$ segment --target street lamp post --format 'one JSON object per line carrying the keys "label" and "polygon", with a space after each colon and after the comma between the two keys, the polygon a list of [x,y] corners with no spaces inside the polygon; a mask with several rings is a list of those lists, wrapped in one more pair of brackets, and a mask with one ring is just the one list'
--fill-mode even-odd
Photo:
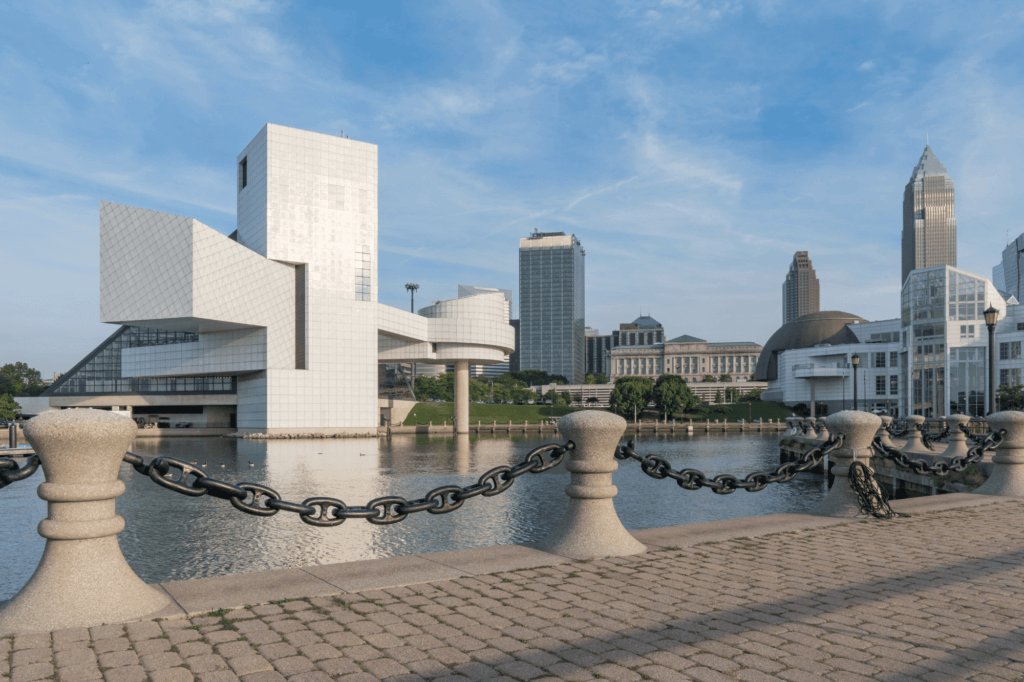
{"label": "street lamp post", "polygon": [[998,316],[998,310],[991,306],[983,312],[988,330],[988,339],[989,351],[988,355],[989,365],[988,400],[988,414],[995,412],[995,392],[996,378],[995,357],[994,332]]}
{"label": "street lamp post", "polygon": [[858,411],[858,401],[857,378],[857,370],[859,365],[860,359],[859,355],[855,353],[851,358],[851,363],[853,367],[853,407],[854,411]]}
{"label": "street lamp post", "polygon": [[410,312],[415,314],[414,305],[414,294],[419,289],[419,285],[415,283],[408,283],[404,286],[410,293]]}

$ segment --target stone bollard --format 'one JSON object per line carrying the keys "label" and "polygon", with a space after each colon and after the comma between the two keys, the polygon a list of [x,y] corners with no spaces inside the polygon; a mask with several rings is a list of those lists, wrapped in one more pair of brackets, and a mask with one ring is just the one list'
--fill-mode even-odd
{"label": "stone bollard", "polygon": [[992,469],[987,481],[973,492],[977,494],[1017,497],[1024,497],[1024,413],[1006,411],[988,415],[989,428],[995,432],[1005,429],[1006,433],[992,458]]}
{"label": "stone bollard", "polygon": [[830,460],[836,462],[831,471],[836,478],[825,499],[809,512],[816,515],[836,517],[855,517],[861,514],[859,500],[849,484],[848,478],[849,468],[853,461],[861,462],[870,468],[873,451],[871,447],[871,443],[881,421],[879,417],[868,412],[852,411],[843,411],[827,418],[828,428],[833,435],[842,435],[843,445],[829,455]]}
{"label": "stone bollard", "polygon": [[881,438],[882,445],[895,449],[896,447],[892,442],[889,435],[888,428],[894,419],[888,415],[882,415],[880,418],[882,423],[877,432],[876,436]]}
{"label": "stone bollard", "polygon": [[9,448],[13,449],[18,447],[18,428],[16,424],[11,424],[8,429],[9,441]]}
{"label": "stone bollard", "polygon": [[817,440],[817,433],[815,427],[815,420],[808,418],[803,420],[803,422],[807,427],[807,433],[804,439],[811,440]]}
{"label": "stone bollard", "polygon": [[818,440],[824,442],[828,440],[830,436],[826,423],[826,418],[822,417],[816,420],[817,432]]}
{"label": "stone bollard", "polygon": [[38,487],[38,496],[48,502],[48,517],[40,522],[38,531],[47,541],[35,574],[0,612],[0,636],[24,632],[41,632],[127,621],[151,614],[171,603],[167,594],[146,584],[128,567],[116,538],[124,527],[124,519],[115,513],[115,500],[126,488],[118,478],[122,458],[134,440],[137,428],[132,420],[103,411],[84,409],[47,412],[29,421],[25,433],[41,461],[46,481]]}
{"label": "stone bollard", "polygon": [[945,417],[950,429],[947,448],[941,455],[948,457],[967,456],[969,449],[966,435],[959,429],[960,425],[966,425],[970,422],[970,417],[963,415],[953,415]]}
{"label": "stone bollard", "polygon": [[613,502],[618,490],[612,481],[612,474],[619,468],[614,453],[626,428],[626,421],[621,417],[607,412],[593,411],[579,411],[562,417],[558,424],[560,435],[576,444],[565,467],[571,474],[570,484],[564,489],[570,500],[564,516],[556,528],[544,539],[533,546],[537,549],[564,556],[580,559],[633,555],[646,551],[646,546],[631,536],[619,520]]}
{"label": "stone bollard", "polygon": [[937,454],[933,451],[928,449],[923,442],[921,432],[916,428],[925,423],[925,417],[918,415],[912,415],[907,417],[908,426],[905,445],[900,449],[905,454]]}
{"label": "stone bollard", "polygon": [[796,426],[796,420],[791,417],[785,419],[787,430],[785,434],[787,436],[792,436],[796,435],[797,431]]}

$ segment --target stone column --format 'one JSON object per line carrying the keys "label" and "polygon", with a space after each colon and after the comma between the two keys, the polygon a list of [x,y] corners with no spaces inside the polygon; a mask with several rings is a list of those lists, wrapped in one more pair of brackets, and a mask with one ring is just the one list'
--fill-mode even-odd
{"label": "stone column", "polygon": [[967,456],[969,449],[966,435],[958,428],[961,424],[966,426],[970,419],[967,415],[952,415],[945,418],[949,426],[950,430],[947,448],[941,455],[948,457]]}
{"label": "stone column", "polygon": [[908,426],[905,445],[900,450],[906,454],[937,454],[925,447],[920,432],[917,427],[924,424],[925,418],[919,415],[912,415],[907,418]]}
{"label": "stone column", "polygon": [[978,494],[1017,497],[1024,497],[1024,413],[1007,411],[988,415],[988,423],[991,430],[995,432],[1005,429],[1006,433],[992,458],[992,471],[985,483],[972,492]]}
{"label": "stone column", "polygon": [[565,490],[569,498],[569,505],[561,521],[548,537],[534,545],[537,549],[564,556],[580,559],[633,555],[646,551],[646,546],[631,536],[618,518],[613,502],[618,490],[613,484],[612,474],[619,468],[613,454],[626,428],[626,421],[617,415],[598,411],[580,411],[561,417],[558,426],[560,435],[576,444],[565,467],[571,474],[570,483]]}
{"label": "stone column", "polygon": [[880,416],[881,421],[881,425],[878,430],[876,435],[881,437],[881,442],[886,446],[892,448],[896,447],[890,439],[888,428],[894,419],[891,416],[887,415]]}
{"label": "stone column", "polygon": [[48,517],[40,522],[37,532],[47,540],[42,557],[33,577],[0,612],[0,636],[23,632],[47,632],[65,628],[94,626],[139,618],[160,610],[171,601],[165,593],[147,585],[128,567],[115,537],[124,529],[124,519],[115,513],[115,500],[126,488],[118,478],[122,458],[134,440],[137,428],[133,420],[104,411],[84,409],[47,412],[29,421],[24,433],[40,458],[46,481],[38,487],[38,496],[48,502]]}
{"label": "stone column", "polygon": [[848,478],[850,466],[855,460],[861,462],[870,468],[872,454],[871,443],[881,421],[879,417],[868,412],[852,411],[843,411],[827,418],[828,428],[832,434],[843,436],[843,445],[828,455],[835,464],[832,469],[835,480],[825,499],[808,513],[834,517],[855,517],[861,514],[858,498],[850,486]]}
{"label": "stone column", "polygon": [[463,434],[469,434],[469,360],[456,360],[454,364],[455,370],[455,405],[456,433]]}
{"label": "stone column", "polygon": [[829,440],[830,434],[827,428],[826,422],[826,418],[819,417],[816,421],[818,439],[823,442]]}

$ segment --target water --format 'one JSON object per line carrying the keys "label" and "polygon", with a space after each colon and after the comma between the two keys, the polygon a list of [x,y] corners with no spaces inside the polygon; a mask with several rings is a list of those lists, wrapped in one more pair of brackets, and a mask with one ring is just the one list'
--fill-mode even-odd
{"label": "water", "polygon": [[[184,497],[161,488],[122,464],[120,476],[128,488],[116,505],[127,526],[118,539],[129,564],[147,583],[539,540],[559,522],[568,501],[563,491],[569,477],[563,466],[546,473],[523,475],[507,492],[494,497],[469,499],[462,508],[448,515],[417,514],[396,525],[376,526],[355,518],[333,528],[318,528],[302,523],[297,515],[283,512],[269,518],[243,515],[222,499]],[[375,497],[398,495],[412,499],[444,484],[469,485],[490,467],[518,463],[530,449],[558,439],[549,435],[522,438],[395,436],[391,442],[376,439],[255,441],[215,438],[138,439],[132,451],[148,456],[165,455],[202,464],[213,478],[267,484],[291,502],[318,495],[340,498],[350,506],[362,506]],[[807,511],[827,493],[821,475],[800,474],[789,484],[773,485],[761,492],[718,496],[707,490],[685,491],[670,481],[657,481],[644,475],[636,462],[622,462],[614,478],[619,491],[614,503],[626,528],[632,530],[777,513]],[[648,436],[637,442],[637,452],[662,456],[676,468],[693,467],[710,474],[745,474],[778,466],[778,434]],[[0,490],[0,600],[10,598],[33,573],[45,545],[35,528],[46,513],[46,504],[35,495],[42,473]]]}

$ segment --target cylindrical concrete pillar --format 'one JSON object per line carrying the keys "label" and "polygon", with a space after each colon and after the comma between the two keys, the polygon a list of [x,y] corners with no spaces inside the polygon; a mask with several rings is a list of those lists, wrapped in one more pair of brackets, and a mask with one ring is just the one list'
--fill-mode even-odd
{"label": "cylindrical concrete pillar", "polygon": [[925,418],[919,415],[911,415],[907,417],[907,425],[906,443],[900,450],[906,454],[937,454],[933,451],[928,449],[924,444],[918,427],[924,424]]}
{"label": "cylindrical concrete pillar", "polygon": [[880,437],[882,444],[888,447],[893,448],[897,447],[892,442],[889,435],[888,428],[894,419],[888,415],[880,415],[881,424],[876,434],[876,437]]}
{"label": "cylindrical concrete pillar", "polygon": [[564,556],[581,559],[631,555],[646,552],[646,546],[631,536],[618,518],[613,502],[618,490],[613,484],[612,474],[619,466],[613,455],[626,428],[626,420],[608,412],[580,411],[561,417],[558,426],[560,434],[575,444],[565,468],[571,473],[570,483],[565,490],[569,498],[569,505],[560,523],[546,538],[535,545],[537,549]]}
{"label": "cylindrical concrete pillar", "polygon": [[979,494],[1024,497],[1024,413],[1007,411],[988,415],[988,422],[990,429],[995,432],[1005,429],[1006,433],[998,446],[992,459],[993,469],[987,481],[973,492]]}
{"label": "cylindrical concrete pillar", "polygon": [[859,500],[849,484],[848,477],[850,466],[854,461],[859,461],[870,468],[872,452],[871,444],[881,422],[879,417],[868,412],[852,411],[843,411],[827,418],[828,429],[834,435],[843,437],[843,445],[829,454],[830,461],[836,462],[831,471],[835,480],[826,497],[810,513],[823,516],[842,517],[855,517],[861,514]]}
{"label": "cylindrical concrete pillar", "polygon": [[947,457],[967,456],[970,447],[967,442],[967,437],[960,428],[960,425],[968,425],[970,418],[965,415],[952,415],[945,418],[950,427],[947,447],[942,454]]}
{"label": "cylindrical concrete pillar", "polygon": [[456,433],[469,433],[469,364],[468,360],[456,360],[454,365],[455,367],[455,419]]}
{"label": "cylindrical concrete pillar", "polygon": [[830,435],[826,423],[826,418],[822,417],[816,418],[816,427],[818,439],[822,441],[827,441],[830,437]]}
{"label": "cylindrical concrete pillar", "polygon": [[85,409],[47,412],[29,421],[24,432],[39,458],[47,481],[39,485],[38,496],[48,502],[48,518],[40,522],[38,531],[47,541],[37,570],[18,594],[0,612],[0,636],[24,632],[38,632],[124,621],[154,613],[170,603],[167,594],[147,585],[128,567],[115,536],[124,529],[124,520],[115,513],[115,499],[126,490],[118,475],[123,456],[133,442],[137,428],[133,421],[109,412]]}
{"label": "cylindrical concrete pillar", "polygon": [[13,449],[18,447],[18,429],[17,424],[13,423],[9,425],[8,433],[9,437],[9,448]]}

